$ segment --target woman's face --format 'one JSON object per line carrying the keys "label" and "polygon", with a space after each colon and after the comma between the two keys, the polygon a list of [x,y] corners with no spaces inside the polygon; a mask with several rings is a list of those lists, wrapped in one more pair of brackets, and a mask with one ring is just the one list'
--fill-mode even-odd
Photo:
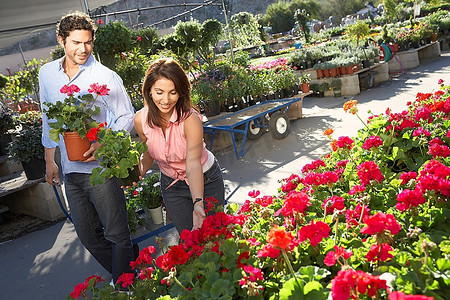
{"label": "woman's face", "polygon": [[179,98],[179,95],[175,88],[173,81],[162,77],[162,78],[158,79],[151,88],[150,93],[152,97],[152,100],[155,104],[159,110],[161,115],[164,119],[169,120],[171,116],[177,102]]}

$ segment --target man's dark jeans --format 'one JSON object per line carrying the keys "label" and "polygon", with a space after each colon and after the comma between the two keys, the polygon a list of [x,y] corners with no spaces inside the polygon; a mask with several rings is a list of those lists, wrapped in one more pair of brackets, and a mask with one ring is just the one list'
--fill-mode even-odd
{"label": "man's dark jeans", "polygon": [[133,251],[127,217],[126,202],[123,191],[120,186],[116,178],[107,179],[104,184],[92,186],[89,179],[90,174],[73,173],[65,174],[65,190],[68,201],[73,222],[78,236],[85,247],[106,270],[111,273],[114,281],[123,273],[132,272],[129,262],[134,259]]}

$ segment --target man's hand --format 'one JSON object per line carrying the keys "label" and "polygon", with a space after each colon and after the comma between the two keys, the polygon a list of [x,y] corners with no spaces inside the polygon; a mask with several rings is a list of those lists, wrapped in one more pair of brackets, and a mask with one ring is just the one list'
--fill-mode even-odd
{"label": "man's hand", "polygon": [[45,177],[47,182],[52,185],[59,185],[60,183],[59,175],[58,172],[58,168],[57,164],[53,161],[54,162],[50,162],[46,163],[46,177]]}
{"label": "man's hand", "polygon": [[89,150],[82,155],[88,159],[85,160],[81,162],[89,162],[94,161],[96,160],[94,156],[95,152],[101,145],[98,141],[91,143]]}
{"label": "man's hand", "polygon": [[193,216],[193,230],[200,228],[201,228],[203,221],[206,217],[206,214],[205,214],[203,201],[199,202],[198,202],[194,205]]}

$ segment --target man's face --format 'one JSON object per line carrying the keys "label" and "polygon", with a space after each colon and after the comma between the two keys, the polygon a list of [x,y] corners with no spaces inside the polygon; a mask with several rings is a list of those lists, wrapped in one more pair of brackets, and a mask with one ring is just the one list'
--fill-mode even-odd
{"label": "man's face", "polygon": [[87,30],[75,30],[71,31],[69,35],[64,42],[61,37],[58,37],[61,47],[63,47],[65,51],[66,59],[66,63],[74,65],[81,65],[85,63],[89,57],[93,49],[93,40],[91,31]]}

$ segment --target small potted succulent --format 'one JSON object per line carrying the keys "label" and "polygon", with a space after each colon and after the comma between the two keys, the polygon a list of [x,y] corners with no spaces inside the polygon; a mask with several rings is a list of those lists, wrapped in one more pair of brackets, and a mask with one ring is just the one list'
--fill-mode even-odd
{"label": "small potted succulent", "polygon": [[[90,144],[86,137],[87,132],[92,128],[98,126],[92,117],[98,115],[100,111],[99,107],[94,105],[95,102],[98,97],[107,95],[109,90],[105,85],[94,84],[90,85],[89,93],[75,97],[74,94],[80,92],[80,88],[75,85],[64,85],[59,91],[68,96],[62,101],[56,101],[56,103],[51,103],[47,102],[43,103],[43,110],[49,119],[50,133],[50,138],[58,143],[62,134],[66,147],[69,160],[73,161],[84,160],[83,154],[89,149]],[[72,140],[82,145],[80,149],[76,152],[72,152]]]}
{"label": "small potted succulent", "polygon": [[134,182],[138,182],[139,178],[139,171],[137,166],[141,155],[144,151],[147,151],[146,143],[133,141],[130,134],[125,130],[121,130],[115,131],[110,128],[106,128],[103,122],[99,126],[90,130],[87,135],[90,141],[97,141],[102,145],[95,151],[95,158],[99,161],[100,167],[94,168],[90,177],[91,184],[94,185],[104,183],[106,179],[114,176],[119,179],[122,186],[131,186]]}
{"label": "small potted succulent", "polygon": [[8,153],[11,158],[16,161],[21,162],[26,175],[29,180],[41,179],[45,174],[44,148],[41,143],[42,128],[39,125],[34,127],[27,127],[23,129],[17,134],[15,139],[8,145]]}

